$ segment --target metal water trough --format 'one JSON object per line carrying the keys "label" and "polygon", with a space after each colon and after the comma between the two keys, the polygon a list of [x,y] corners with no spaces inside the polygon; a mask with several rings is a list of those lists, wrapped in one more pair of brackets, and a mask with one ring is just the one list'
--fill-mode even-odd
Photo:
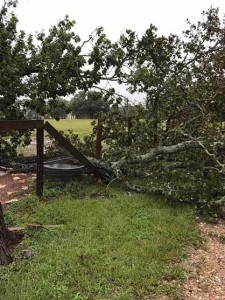
{"label": "metal water trough", "polygon": [[71,159],[67,158],[62,159],[61,157],[60,159],[56,159],[49,161],[44,164],[44,177],[50,181],[68,181],[75,180],[80,178],[82,174],[86,173],[86,167],[77,162],[75,162]]}

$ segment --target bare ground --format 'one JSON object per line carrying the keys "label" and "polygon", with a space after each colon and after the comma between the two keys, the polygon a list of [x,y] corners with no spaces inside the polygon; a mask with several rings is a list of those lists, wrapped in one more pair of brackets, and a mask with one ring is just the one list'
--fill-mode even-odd
{"label": "bare ground", "polygon": [[20,173],[16,174],[7,174],[0,176],[0,200],[2,204],[6,204],[15,201],[28,194],[29,194],[29,185],[30,187],[32,181],[35,177],[35,175],[33,174],[29,174]]}
{"label": "bare ground", "polygon": [[201,248],[193,250],[191,254],[185,263],[185,268],[187,271],[187,278],[183,286],[183,300],[225,300],[225,221],[221,221],[217,224],[198,223],[198,226],[204,240],[203,244]]}

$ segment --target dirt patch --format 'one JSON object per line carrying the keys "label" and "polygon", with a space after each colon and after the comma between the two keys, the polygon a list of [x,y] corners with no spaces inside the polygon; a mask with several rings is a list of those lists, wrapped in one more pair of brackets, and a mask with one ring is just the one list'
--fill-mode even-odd
{"label": "dirt patch", "polygon": [[224,269],[225,261],[225,222],[223,220],[218,224],[213,224],[199,223],[199,229],[202,234],[204,241],[203,245],[201,249],[193,250],[191,254],[185,263],[185,268],[188,273],[188,275],[183,287],[183,300],[193,300],[197,299],[208,300],[225,300],[225,267]]}
{"label": "dirt patch", "polygon": [[17,200],[26,195],[29,194],[29,188],[35,176],[34,174],[29,174],[19,173],[17,174],[7,174],[0,176],[0,202],[4,204],[10,201]]}

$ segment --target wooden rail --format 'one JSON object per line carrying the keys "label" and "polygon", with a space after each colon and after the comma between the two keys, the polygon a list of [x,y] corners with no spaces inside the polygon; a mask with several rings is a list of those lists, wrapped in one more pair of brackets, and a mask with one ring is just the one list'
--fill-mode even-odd
{"label": "wooden rail", "polygon": [[44,128],[44,120],[0,120],[0,131],[4,131],[21,130],[27,129],[32,130],[42,128]]}

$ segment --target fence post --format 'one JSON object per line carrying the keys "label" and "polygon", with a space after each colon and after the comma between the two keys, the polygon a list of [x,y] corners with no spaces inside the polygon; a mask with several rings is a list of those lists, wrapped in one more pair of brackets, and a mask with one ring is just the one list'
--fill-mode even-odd
{"label": "fence post", "polygon": [[95,151],[95,157],[96,159],[100,159],[101,157],[101,152],[102,144],[101,146],[102,141],[102,137],[103,123],[103,119],[100,118],[98,119],[97,128],[96,144]]}
{"label": "fence post", "polygon": [[36,135],[37,153],[37,169],[36,188],[36,194],[39,198],[40,197],[43,195],[43,169],[44,151],[44,129],[42,128],[37,128],[36,131]]}

